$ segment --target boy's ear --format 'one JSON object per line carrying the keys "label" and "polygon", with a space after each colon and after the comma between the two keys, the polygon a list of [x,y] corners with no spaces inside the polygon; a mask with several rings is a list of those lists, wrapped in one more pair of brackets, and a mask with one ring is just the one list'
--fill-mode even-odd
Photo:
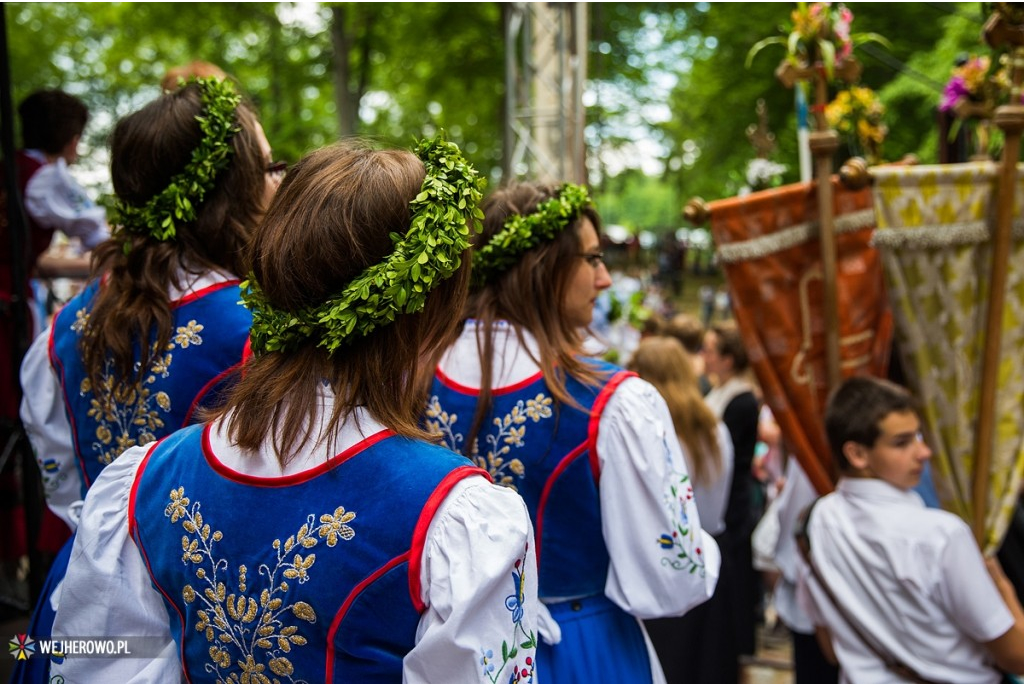
{"label": "boy's ear", "polygon": [[869,450],[865,445],[852,441],[846,441],[842,447],[843,453],[850,465],[855,469],[860,470],[865,469],[869,466],[868,461],[868,456]]}

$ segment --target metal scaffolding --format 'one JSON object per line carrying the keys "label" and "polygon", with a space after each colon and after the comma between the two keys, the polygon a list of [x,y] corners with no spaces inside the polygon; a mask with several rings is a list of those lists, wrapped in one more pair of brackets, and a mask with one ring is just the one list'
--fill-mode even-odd
{"label": "metal scaffolding", "polygon": [[527,177],[537,180],[585,183],[587,179],[584,140],[585,117],[582,96],[586,67],[587,14],[586,3],[518,2],[503,5],[506,48],[506,112],[503,166],[503,175],[506,180]]}

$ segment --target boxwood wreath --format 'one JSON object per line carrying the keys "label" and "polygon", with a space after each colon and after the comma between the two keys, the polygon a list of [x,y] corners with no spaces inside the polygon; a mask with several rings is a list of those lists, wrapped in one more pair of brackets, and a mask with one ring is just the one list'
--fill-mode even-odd
{"label": "boxwood wreath", "polygon": [[543,242],[550,241],[581,215],[583,209],[592,204],[585,186],[568,183],[563,185],[556,196],[539,204],[534,212],[527,215],[512,214],[506,221],[502,231],[498,232],[486,244],[474,250],[472,282],[475,288],[482,287],[505,272],[518,262],[523,254]]}
{"label": "boxwood wreath", "polygon": [[420,141],[414,151],[424,164],[426,173],[420,192],[409,205],[413,216],[406,236],[390,233],[395,248],[383,261],[366,269],[340,293],[319,305],[292,312],[276,309],[269,303],[252,274],[242,284],[242,302],[254,315],[250,334],[252,351],[256,354],[291,350],[308,340],[314,340],[330,354],[354,338],[363,336],[393,321],[398,313],[414,313],[423,309],[428,292],[460,269],[462,253],[470,246],[470,231],[479,232],[483,215],[478,207],[485,181],[463,157],[457,145],[444,139],[443,134],[430,140]]}
{"label": "boxwood wreath", "polygon": [[[233,152],[231,141],[234,134],[240,130],[235,113],[242,98],[229,81],[215,78],[196,78],[191,79],[182,86],[194,83],[198,85],[203,108],[201,113],[196,117],[203,135],[200,143],[193,151],[190,161],[181,172],[173,176],[168,186],[142,206],[134,206],[121,200],[116,202],[112,212],[111,223],[130,233],[150,236],[159,241],[174,240],[178,224],[191,222],[197,220],[197,209],[214,186],[220,172],[228,166]],[[125,242],[126,251],[131,244]]]}

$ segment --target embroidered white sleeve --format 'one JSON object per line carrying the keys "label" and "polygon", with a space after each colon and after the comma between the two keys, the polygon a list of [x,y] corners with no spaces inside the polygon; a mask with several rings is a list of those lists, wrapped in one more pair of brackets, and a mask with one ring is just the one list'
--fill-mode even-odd
{"label": "embroidered white sleeve", "polygon": [[118,459],[103,470],[88,493],[64,581],[53,629],[54,638],[93,637],[145,637],[162,646],[158,654],[145,658],[120,659],[68,658],[61,664],[53,664],[51,671],[57,682],[78,683],[124,683],[181,682],[182,675],[176,647],[169,630],[166,610],[160,596],[152,586],[141,555],[130,536],[127,515],[128,502],[136,470],[150,447],[134,447],[124,452]]}
{"label": "embroidered white sleeve", "polygon": [[86,192],[71,175],[64,160],[60,158],[57,162],[43,166],[29,181],[26,188],[25,207],[32,218],[44,227],[59,230],[69,236],[79,238],[84,249],[91,249],[107,238],[109,234],[104,208],[95,204],[88,196]]}
{"label": "embroidered white sleeve", "polygon": [[82,483],[74,452],[71,430],[65,411],[65,405],[57,376],[51,366],[48,353],[50,328],[36,338],[23,360],[20,375],[23,392],[20,415],[41,472],[45,495],[49,508],[74,530],[78,521],[68,513],[72,504],[81,499]]}
{"label": "embroidered white sleeve", "polygon": [[403,682],[491,683],[529,680],[534,670],[537,630],[537,570],[532,526],[523,500],[512,490],[491,484],[481,478],[470,477],[457,484],[443,501],[428,529],[421,574],[422,599],[427,606],[418,626],[416,647],[403,659]]}
{"label": "embroidered white sleeve", "polygon": [[619,386],[610,399],[600,419],[597,447],[601,470],[600,491],[603,533],[611,561],[605,591],[606,595],[626,611],[640,618],[676,616],[705,601],[713,594],[719,573],[720,555],[714,539],[702,530],[685,464],[667,407],[653,386],[639,378],[630,378]]}

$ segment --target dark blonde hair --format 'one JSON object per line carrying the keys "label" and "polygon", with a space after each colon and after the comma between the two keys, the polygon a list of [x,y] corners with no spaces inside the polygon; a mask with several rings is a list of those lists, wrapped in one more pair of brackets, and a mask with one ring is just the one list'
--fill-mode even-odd
{"label": "dark blonde hair", "polygon": [[694,481],[702,485],[710,484],[722,470],[722,457],[717,438],[717,420],[704,401],[699,388],[697,378],[690,361],[682,345],[676,338],[667,336],[650,336],[642,340],[629,363],[628,368],[653,385],[665,400],[671,414],[675,431],[680,441],[686,446]]}
{"label": "dark blonde hair", "polygon": [[[540,358],[534,360],[542,370],[546,384],[556,402],[579,406],[566,389],[566,375],[588,385],[597,385],[602,377],[587,362],[579,357],[582,341],[581,333],[569,323],[563,312],[564,303],[571,279],[580,264],[579,256],[581,245],[578,229],[583,219],[589,219],[600,235],[601,229],[600,217],[592,207],[585,207],[579,218],[573,221],[552,240],[528,250],[514,266],[471,294],[466,309],[466,316],[476,320],[478,327],[478,348],[481,361],[481,388],[475,416],[465,442],[466,450],[470,450],[492,404],[493,333],[496,321],[508,321],[525,348],[524,330],[536,339]],[[483,230],[474,243],[482,246],[503,229],[511,215],[530,215],[543,202],[557,196],[560,185],[535,183],[516,183],[495,191],[485,199],[481,207],[484,213]]]}
{"label": "dark blonde hair", "polygon": [[[243,449],[256,450],[271,433],[280,463],[287,464],[295,445],[317,435],[313,422],[319,411],[319,389],[326,381],[338,396],[323,439],[331,440],[355,408],[363,405],[373,419],[403,436],[426,439],[429,435],[418,426],[418,417],[426,401],[427,386],[423,376],[433,368],[422,363],[450,342],[468,289],[468,249],[458,272],[431,292],[421,313],[396,315],[395,321],[349,343],[331,356],[312,339],[290,352],[267,352],[251,359],[244,367],[241,380],[218,415],[230,414],[229,435]],[[367,268],[383,260],[393,249],[390,233],[407,234],[411,217],[409,204],[420,191],[425,175],[423,163],[409,151],[373,149],[367,142],[350,140],[311,153],[290,169],[254,237],[251,249],[253,273],[270,305],[286,312],[318,305],[339,292]]]}
{"label": "dark blonde hair", "polygon": [[[197,274],[219,269],[240,277],[249,270],[246,248],[264,209],[266,159],[258,133],[258,120],[248,105],[240,104],[235,111],[240,130],[231,137],[232,154],[229,165],[218,174],[213,188],[198,208],[196,221],[176,223],[176,237],[165,242],[150,236],[121,231],[94,249],[92,259],[93,272],[106,274],[106,279],[99,291],[80,345],[93,388],[101,388],[105,361],[111,358],[115,377],[120,385],[137,385],[149,370],[156,350],[163,350],[169,341],[172,324],[171,303],[167,292],[171,285],[180,290],[186,286],[181,274]],[[111,141],[111,171],[114,190],[120,200],[140,207],[167,187],[173,177],[183,171],[204,136],[196,117],[204,110],[198,86],[193,84],[165,95],[117,122]],[[136,346],[141,343],[141,364],[135,365]]]}
{"label": "dark blonde hair", "polygon": [[705,330],[703,324],[695,317],[686,313],[680,313],[672,317],[665,325],[662,330],[663,334],[676,338],[688,353],[695,355],[701,351]]}

